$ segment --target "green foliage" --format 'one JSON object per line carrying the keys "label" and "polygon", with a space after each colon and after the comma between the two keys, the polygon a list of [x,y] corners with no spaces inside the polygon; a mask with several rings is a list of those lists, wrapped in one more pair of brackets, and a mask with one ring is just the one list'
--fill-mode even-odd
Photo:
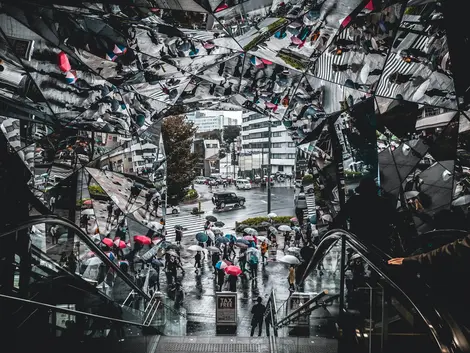
{"label": "green foliage", "polygon": [[195,189],[189,189],[186,194],[184,198],[185,201],[188,201],[197,199],[199,195]]}
{"label": "green foliage", "polygon": [[348,171],[344,171],[345,177],[347,179],[353,179],[360,178],[364,175],[363,174],[362,172]]}
{"label": "green foliage", "polygon": [[292,57],[288,55],[283,53],[279,53],[278,56],[280,58],[287,64],[296,69],[300,71],[304,71],[307,68],[303,62]]}
{"label": "green foliage", "polygon": [[201,132],[196,132],[196,135],[194,136],[201,138],[205,140],[209,139],[210,140],[218,140],[221,144],[222,140],[222,135],[221,130],[213,130],[209,131]]}
{"label": "green foliage", "polygon": [[98,195],[102,195],[107,196],[106,192],[104,190],[101,186],[97,185],[91,185],[88,187],[90,194]]}
{"label": "green foliage", "polygon": [[[258,226],[260,223],[269,221],[269,217],[252,217],[254,218],[250,218],[243,220],[240,224],[252,226]],[[274,217],[273,220],[275,224],[286,224],[290,223],[290,219],[295,216],[277,216],[279,217]]]}
{"label": "green foliage", "polygon": [[223,132],[223,136],[224,142],[227,146],[228,149],[231,143],[235,142],[237,138],[240,134],[241,128],[241,126],[237,125],[227,125],[229,126],[224,126]]}
{"label": "green foliage", "polygon": [[192,143],[197,129],[192,122],[186,121],[184,115],[165,117],[162,126],[162,133],[164,146],[167,158],[167,170],[168,200],[173,204],[183,200],[186,195],[185,189],[190,185],[195,177],[195,169],[198,159],[197,154],[191,152]]}
{"label": "green foliage", "polygon": [[267,30],[263,33],[258,35],[253,39],[243,48],[245,52],[247,52],[252,49],[259,43],[265,39],[269,38],[273,34],[282,27],[282,26],[288,22],[285,18],[281,18],[267,26]]}
{"label": "green foliage", "polygon": [[309,174],[306,174],[302,179],[302,184],[304,185],[308,185],[313,184],[314,180],[314,179],[313,175]]}

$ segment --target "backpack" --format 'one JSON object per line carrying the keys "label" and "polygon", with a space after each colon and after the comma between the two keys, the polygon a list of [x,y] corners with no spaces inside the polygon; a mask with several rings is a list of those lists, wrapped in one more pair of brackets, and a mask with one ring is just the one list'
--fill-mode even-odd
{"label": "backpack", "polygon": [[250,256],[250,263],[254,264],[258,264],[258,257],[256,255],[252,254]]}

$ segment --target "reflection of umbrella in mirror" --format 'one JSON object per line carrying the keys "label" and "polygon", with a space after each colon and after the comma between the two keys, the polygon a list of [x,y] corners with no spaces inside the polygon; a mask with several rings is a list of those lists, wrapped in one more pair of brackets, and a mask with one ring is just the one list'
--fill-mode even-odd
{"label": "reflection of umbrella in mirror", "polygon": [[291,42],[296,45],[300,45],[304,42],[302,40],[295,36],[292,36],[291,38]]}
{"label": "reflection of umbrella in mirror", "polygon": [[57,55],[58,59],[58,63],[59,69],[63,72],[67,72],[71,70],[71,66],[68,58],[65,52],[62,51]]}
{"label": "reflection of umbrella in mirror", "polygon": [[470,204],[470,195],[463,195],[452,202],[452,206],[464,206],[468,204]]}
{"label": "reflection of umbrella in mirror", "polygon": [[205,42],[203,45],[204,48],[207,49],[213,49],[215,46],[215,44],[211,42]]}
{"label": "reflection of umbrella in mirror", "polygon": [[263,65],[263,61],[260,59],[254,56],[250,59],[250,61],[253,65],[258,66]]}
{"label": "reflection of umbrella in mirror", "polygon": [[296,257],[292,255],[284,255],[279,261],[284,263],[292,265],[296,265],[300,264],[300,260]]}
{"label": "reflection of umbrella in mirror", "polygon": [[323,220],[327,222],[333,222],[333,216],[332,218],[331,214],[325,214],[321,216],[322,220]]}
{"label": "reflection of umbrella in mirror", "polygon": [[70,70],[72,71],[67,72],[66,77],[66,82],[69,84],[73,84],[75,83],[77,79],[77,75],[75,70]]}
{"label": "reflection of umbrella in mirror", "polygon": [[85,265],[90,266],[98,265],[102,263],[101,259],[97,257],[93,257],[89,259],[84,262]]}
{"label": "reflection of umbrella in mirror", "polygon": [[362,68],[360,74],[360,79],[363,84],[366,84],[367,80],[369,76],[370,70],[370,66],[367,62]]}
{"label": "reflection of umbrella in mirror", "polygon": [[430,79],[428,79],[420,85],[413,95],[411,100],[415,102],[418,102],[425,94],[430,84]]}
{"label": "reflection of umbrella in mirror", "polygon": [[419,192],[417,191],[408,191],[404,193],[405,200],[406,199],[410,199],[418,196],[419,194]]}
{"label": "reflection of umbrella in mirror", "polygon": [[112,239],[108,238],[104,238],[103,240],[102,238],[102,243],[109,247],[113,247],[114,244]]}

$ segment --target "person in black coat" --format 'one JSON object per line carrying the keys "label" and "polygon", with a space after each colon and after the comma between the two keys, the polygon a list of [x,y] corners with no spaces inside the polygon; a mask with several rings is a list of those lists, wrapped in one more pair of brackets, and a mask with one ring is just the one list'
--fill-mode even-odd
{"label": "person in black coat", "polygon": [[222,289],[224,282],[225,278],[225,274],[223,270],[218,269],[217,272],[217,283],[219,287],[219,291],[222,291]]}
{"label": "person in black coat", "polygon": [[262,327],[264,319],[264,316],[266,309],[265,305],[262,304],[262,298],[258,296],[257,300],[257,304],[254,305],[251,311],[253,315],[251,322],[251,335],[249,336],[253,336],[255,330],[257,325],[259,327],[258,336],[261,336],[262,332]]}
{"label": "person in black coat", "polygon": [[462,309],[470,295],[470,289],[467,283],[470,273],[470,233],[466,237],[445,245],[426,253],[407,257],[393,258],[388,261],[388,264],[402,266],[407,269],[419,270],[432,286],[433,292],[441,303],[446,303],[448,311],[453,314],[458,323],[463,324],[468,329],[470,329],[470,319],[466,312],[468,311]]}

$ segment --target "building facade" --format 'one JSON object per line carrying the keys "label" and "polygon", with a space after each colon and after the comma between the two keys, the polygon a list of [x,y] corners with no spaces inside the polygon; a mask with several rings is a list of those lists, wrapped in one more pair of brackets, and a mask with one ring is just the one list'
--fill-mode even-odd
{"label": "building facade", "polygon": [[[248,176],[249,172],[260,175],[267,173],[268,160],[269,138],[269,117],[261,114],[249,112],[243,115],[241,137],[241,150],[239,156],[239,167],[243,175]],[[294,175],[296,152],[296,147],[283,124],[278,119],[271,119],[271,173],[281,172],[290,175]]]}
{"label": "building facade", "polygon": [[226,117],[223,114],[223,112],[217,111],[197,111],[186,114],[187,120],[193,122],[198,129],[198,132],[203,132],[215,130],[222,130],[224,126],[231,125],[237,125],[238,123],[237,119]]}

